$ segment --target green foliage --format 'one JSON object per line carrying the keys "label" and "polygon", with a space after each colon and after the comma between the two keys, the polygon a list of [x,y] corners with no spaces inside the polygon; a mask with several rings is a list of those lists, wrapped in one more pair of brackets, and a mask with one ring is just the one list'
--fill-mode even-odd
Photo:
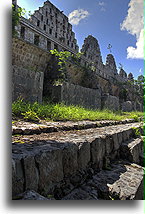
{"label": "green foliage", "polygon": [[38,118],[37,113],[31,110],[29,111],[28,111],[24,113],[21,114],[25,117],[23,118],[26,119],[28,121],[39,121],[39,116]]}
{"label": "green foliage", "polygon": [[140,137],[141,136],[141,132],[140,128],[135,127],[131,128],[134,130],[135,134],[136,137]]}
{"label": "green foliage", "polygon": [[132,118],[133,115],[137,115],[137,117],[143,116],[142,112],[136,112],[130,113],[132,112],[127,113],[119,112],[114,112],[110,110],[106,109],[102,110],[97,110],[86,109],[80,106],[76,106],[72,105],[68,106],[62,103],[58,104],[54,104],[46,102],[42,103],[44,104],[39,104],[36,102],[32,104],[25,102],[22,99],[12,103],[12,112],[14,116],[18,116],[18,117],[22,116],[26,119],[33,120],[33,119],[37,121],[39,116],[40,119],[53,120],[57,121],[58,120],[66,121],[67,120],[76,120],[74,121],[83,120],[122,120],[128,118]]}
{"label": "green foliage", "polygon": [[26,12],[27,11],[23,8],[19,8],[21,7],[15,8],[17,7],[12,4],[12,35],[15,36],[17,35],[17,33],[15,29],[15,28],[19,23],[21,16],[23,16]]}
{"label": "green foliage", "polygon": [[68,61],[69,60],[73,60],[78,61],[79,58],[80,60],[80,58],[82,54],[82,53],[73,54],[68,51],[60,51],[60,52],[55,49],[54,50],[50,50],[50,52],[51,54],[56,56],[58,58],[59,72],[60,70],[59,80],[61,83],[66,80],[67,80],[66,68],[66,64]]}

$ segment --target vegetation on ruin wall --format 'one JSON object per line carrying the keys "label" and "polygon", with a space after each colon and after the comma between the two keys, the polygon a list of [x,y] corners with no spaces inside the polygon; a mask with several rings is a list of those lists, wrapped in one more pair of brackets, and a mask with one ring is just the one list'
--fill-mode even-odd
{"label": "vegetation on ruin wall", "polygon": [[66,64],[70,61],[72,62],[73,60],[73,63],[80,65],[79,62],[80,56],[81,58],[82,53],[73,54],[68,51],[60,51],[60,52],[55,49],[54,50],[50,50],[50,53],[55,56],[56,56],[58,60],[58,64],[59,68],[58,71],[59,73],[56,79],[56,82],[63,83],[65,80],[66,82],[68,78],[67,73]]}
{"label": "vegetation on ruin wall", "polygon": [[31,104],[27,102],[25,102],[21,99],[19,99],[12,104],[12,116],[17,117],[28,120],[39,121],[39,119],[54,120],[54,121],[59,120],[63,121],[70,120],[78,121],[79,120],[124,120],[122,119],[132,118],[136,120],[136,121],[140,120],[138,119],[143,116],[143,113],[139,112],[114,112],[106,109],[102,110],[97,110],[86,109],[82,107],[78,106],[74,106],[72,105],[68,106],[62,103],[58,104],[54,104],[46,102],[42,104],[35,103]]}
{"label": "vegetation on ruin wall", "polygon": [[12,4],[12,36],[17,36],[16,26],[19,24],[21,16],[23,16],[26,12],[27,11],[23,8],[19,8],[21,7],[15,8],[17,7]]}

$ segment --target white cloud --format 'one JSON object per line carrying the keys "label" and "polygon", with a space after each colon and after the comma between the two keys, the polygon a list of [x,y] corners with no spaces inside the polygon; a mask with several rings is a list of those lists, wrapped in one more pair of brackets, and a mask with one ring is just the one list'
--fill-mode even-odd
{"label": "white cloud", "polygon": [[81,9],[77,9],[79,10],[75,10],[73,11],[68,15],[69,21],[72,25],[78,25],[81,20],[87,18],[89,16],[89,12],[85,10]]}
{"label": "white cloud", "polygon": [[144,35],[143,36],[144,32],[143,27],[144,27],[143,20],[143,10],[144,6],[143,4],[143,0],[130,0],[129,6],[128,13],[125,19],[121,25],[121,30],[126,30],[131,34],[135,36],[137,41],[136,42],[136,47],[133,47],[131,46],[127,48],[127,58],[138,59],[143,59],[144,55],[143,53]]}
{"label": "white cloud", "polygon": [[98,5],[101,6],[105,6],[105,3],[103,2],[99,2]]}
{"label": "white cloud", "polygon": [[105,5],[106,7],[106,3],[102,1],[103,2],[99,2],[98,5],[102,8],[99,10],[105,12],[106,10]]}
{"label": "white cloud", "polygon": [[139,73],[142,73],[142,68],[140,68],[139,71]]}
{"label": "white cloud", "polygon": [[136,44],[136,48],[131,46],[127,48],[127,58],[138,59],[142,59],[144,58],[143,47],[144,41],[144,37],[143,33],[144,35],[144,30],[142,29],[140,33],[140,35],[138,39],[137,40]]}

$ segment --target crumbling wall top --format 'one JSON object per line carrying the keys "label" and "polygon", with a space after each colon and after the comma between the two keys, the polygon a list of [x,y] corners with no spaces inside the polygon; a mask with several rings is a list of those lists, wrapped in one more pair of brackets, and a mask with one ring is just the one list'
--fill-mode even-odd
{"label": "crumbling wall top", "polygon": [[114,74],[118,74],[117,73],[116,63],[113,55],[112,54],[108,54],[106,58],[106,67],[108,67],[112,70]]}
{"label": "crumbling wall top", "polygon": [[127,74],[123,69],[122,67],[119,72],[119,75],[123,78],[127,78]]}
{"label": "crumbling wall top", "polygon": [[99,45],[98,40],[91,35],[89,35],[86,39],[85,37],[84,43],[82,47],[81,51],[87,59],[91,60],[96,66],[98,63],[102,63],[102,59]]}
{"label": "crumbling wall top", "polygon": [[128,79],[131,80],[135,79],[134,78],[132,73],[129,73],[128,75]]}

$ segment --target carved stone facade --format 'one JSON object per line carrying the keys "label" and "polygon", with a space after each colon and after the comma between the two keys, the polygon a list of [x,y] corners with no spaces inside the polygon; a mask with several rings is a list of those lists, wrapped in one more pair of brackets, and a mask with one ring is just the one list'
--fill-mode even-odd
{"label": "carved stone facade", "polygon": [[[20,23],[17,27],[18,37],[25,41],[30,43],[44,50],[49,52],[51,50],[56,49],[59,51],[68,51],[74,54],[78,53],[79,49],[76,38],[75,39],[75,34],[72,30],[72,25],[70,24],[67,16],[63,14],[63,11],[61,11],[57,8],[48,0],[47,0],[42,7],[37,10],[35,10],[33,15],[31,15],[29,19],[22,17]],[[102,58],[98,40],[91,35],[89,35],[84,41],[81,51],[83,54],[81,58],[80,63],[84,66],[90,67],[94,71],[96,72],[98,76],[102,77],[108,80],[111,78],[115,78],[118,81],[122,82],[127,81],[127,75],[125,71],[117,73],[116,63],[113,54],[108,54],[106,58],[106,64],[104,65],[102,61]]]}
{"label": "carved stone facade", "polygon": [[119,72],[119,74],[122,78],[126,79],[127,78],[127,74],[123,69],[122,67]]}
{"label": "carved stone facade", "polygon": [[135,79],[134,78],[132,73],[129,73],[128,75],[128,79],[131,80]]}
{"label": "carved stone facade", "polygon": [[52,49],[56,49],[60,51],[64,51],[65,50],[69,51],[73,53],[77,53],[78,52],[78,48],[77,41],[75,38],[75,34],[72,30],[72,26],[68,21],[68,17],[63,14],[63,11],[61,11],[57,8],[49,1],[48,0],[44,3],[43,7],[39,7],[39,10],[35,10],[33,15],[31,15],[29,19],[23,18],[22,16],[20,23],[20,24],[17,29],[19,37],[25,40],[38,46],[43,49],[48,51]]}
{"label": "carved stone facade", "polygon": [[97,39],[90,35],[86,38],[85,37],[84,43],[82,47],[81,52],[82,52],[84,57],[88,59],[90,63],[91,64],[96,67],[99,67],[100,64],[102,64],[102,59],[99,45]]}
{"label": "carved stone facade", "polygon": [[106,58],[106,67],[111,70],[114,74],[117,74],[117,70],[115,60],[112,54],[108,54]]}
{"label": "carved stone facade", "polygon": [[[50,74],[53,73],[55,60],[52,60],[52,56],[49,51],[55,49],[59,51],[68,51],[74,54],[78,53],[79,49],[75,38],[75,34],[72,30],[72,26],[69,22],[68,18],[57,8],[49,1],[47,0],[42,7],[35,11],[33,15],[28,19],[22,17],[19,24],[16,28],[18,34],[17,38],[13,38],[12,53],[13,77],[13,100],[17,99],[20,96],[30,101],[35,101],[42,102],[42,97],[46,95],[48,86],[53,82],[49,82]],[[74,63],[68,65],[66,69],[69,77],[67,80],[67,88],[64,84],[61,88],[60,86],[62,101],[65,99],[66,103],[79,104],[78,101],[82,99],[81,103],[86,107],[101,108],[99,107],[105,108],[110,106],[111,109],[117,110],[121,107],[121,102],[132,101],[142,105],[142,98],[135,96],[135,86],[131,85],[127,88],[122,89],[129,79],[133,81],[133,76],[131,72],[128,76],[121,66],[119,73],[117,70],[115,59],[112,54],[108,54],[106,58],[106,62],[104,65],[103,63],[99,44],[97,39],[90,34],[84,41],[81,51],[82,54],[79,65]],[[79,91],[84,91],[89,97],[89,93],[92,95],[89,100],[84,93],[80,94]],[[68,92],[73,95],[69,98]],[[31,94],[27,93],[30,88]],[[16,0],[12,2],[16,5]],[[136,106],[132,109],[136,110]],[[78,84],[78,87],[74,86]]]}

